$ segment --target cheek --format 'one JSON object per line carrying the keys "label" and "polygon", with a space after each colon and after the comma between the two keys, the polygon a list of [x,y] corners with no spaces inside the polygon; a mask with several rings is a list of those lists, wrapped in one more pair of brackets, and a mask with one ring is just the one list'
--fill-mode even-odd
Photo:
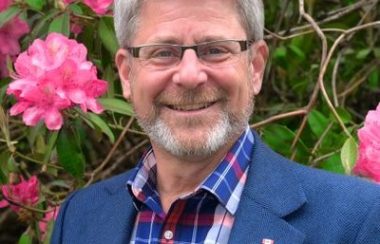
{"label": "cheek", "polygon": [[246,66],[244,70],[243,68],[237,69],[226,69],[222,71],[216,76],[213,77],[217,81],[217,85],[222,89],[228,94],[228,98],[230,105],[237,108],[245,105],[249,99],[253,96],[253,89],[249,79],[249,75]]}
{"label": "cheek", "polygon": [[[170,81],[170,75],[161,71],[162,72],[156,72],[140,70],[135,72],[131,72],[130,80],[131,84],[131,99],[134,103],[142,103],[141,106],[147,106],[151,107],[151,105],[159,95],[163,92]],[[136,104],[134,105],[140,105]]]}

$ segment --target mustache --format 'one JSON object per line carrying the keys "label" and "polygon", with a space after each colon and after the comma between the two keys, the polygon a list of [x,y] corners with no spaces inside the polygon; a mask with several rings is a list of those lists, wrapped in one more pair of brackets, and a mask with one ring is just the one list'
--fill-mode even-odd
{"label": "mustache", "polygon": [[209,88],[211,89],[199,88],[193,88],[195,89],[190,89],[174,91],[170,91],[161,93],[155,100],[155,105],[184,105],[197,104],[214,102],[219,101],[227,101],[227,93],[221,89],[217,89]]}

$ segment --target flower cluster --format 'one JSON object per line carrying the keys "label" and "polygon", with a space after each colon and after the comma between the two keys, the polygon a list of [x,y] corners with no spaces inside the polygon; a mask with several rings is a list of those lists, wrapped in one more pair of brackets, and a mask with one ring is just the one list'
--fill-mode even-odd
{"label": "flower cluster", "polygon": [[97,79],[97,74],[96,67],[90,62],[86,60],[87,50],[85,46],[58,33],[50,33],[45,41],[38,39],[34,41],[27,51],[20,54],[15,63],[15,68],[18,79],[9,84],[7,91],[7,95],[14,95],[18,102],[9,110],[12,116],[23,113],[23,120],[26,125],[33,126],[43,120],[49,130],[58,130],[62,127],[63,121],[61,111],[72,107],[78,104],[85,113],[88,109],[96,113],[101,113],[103,109],[96,99],[107,91],[107,81]]}
{"label": "flower cluster", "polygon": [[[12,58],[20,52],[19,39],[24,35],[29,32],[29,27],[27,23],[23,20],[16,16],[12,19],[3,25],[0,29],[0,77],[4,77],[8,76],[8,71],[6,65],[7,56],[8,57]],[[11,0],[2,0],[0,3],[0,12],[4,11],[8,8],[11,3]]]}
{"label": "flower cluster", "polygon": [[0,203],[0,208],[9,206],[13,210],[18,213],[20,209],[20,205],[31,207],[38,203],[39,197],[39,182],[36,176],[32,176],[29,180],[24,180],[22,177],[21,180],[18,184],[14,184],[4,185],[1,188],[2,194],[4,198]]}
{"label": "flower cluster", "polygon": [[380,103],[375,110],[369,111],[365,119],[364,126],[358,131],[359,141],[359,155],[358,159],[354,168],[354,172],[361,175],[368,177],[376,182],[380,182]]}
{"label": "flower cluster", "polygon": [[[106,13],[110,6],[113,2],[113,0],[83,0],[84,4],[85,4],[90,7],[93,11],[99,15],[103,15]],[[64,3],[69,4],[75,0],[64,0]]]}

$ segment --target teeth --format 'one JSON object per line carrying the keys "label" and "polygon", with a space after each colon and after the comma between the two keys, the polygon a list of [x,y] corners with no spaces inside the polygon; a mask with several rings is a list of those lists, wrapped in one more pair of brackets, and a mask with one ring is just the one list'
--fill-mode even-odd
{"label": "teeth", "polygon": [[207,108],[213,104],[212,102],[210,103],[199,104],[181,105],[169,105],[168,107],[174,110],[185,111],[191,111],[203,109]]}

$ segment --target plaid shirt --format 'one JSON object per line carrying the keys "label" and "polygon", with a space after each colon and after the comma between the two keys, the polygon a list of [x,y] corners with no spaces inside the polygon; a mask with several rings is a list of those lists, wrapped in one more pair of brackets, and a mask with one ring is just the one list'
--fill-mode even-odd
{"label": "plaid shirt", "polygon": [[220,244],[229,242],[228,241],[234,220],[234,215],[237,210],[243,188],[246,181],[254,140],[252,133],[248,127],[245,131],[213,172],[198,186],[194,192],[181,197],[174,202],[170,208],[169,212],[165,213],[162,208],[160,202],[159,194],[156,187],[156,163],[153,151],[152,149],[148,150],[135,169],[135,172],[127,184],[129,190],[134,200],[134,204],[138,211],[132,236],[130,243],[140,244],[145,243],[174,243],[179,244],[212,243],[216,243]]}

